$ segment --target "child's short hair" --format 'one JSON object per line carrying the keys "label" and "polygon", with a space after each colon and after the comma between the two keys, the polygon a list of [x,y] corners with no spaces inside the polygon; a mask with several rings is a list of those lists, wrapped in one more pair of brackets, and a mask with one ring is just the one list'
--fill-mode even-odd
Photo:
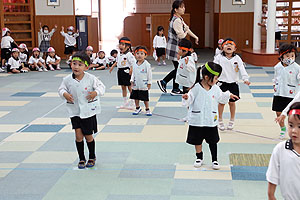
{"label": "child's short hair", "polygon": [[134,51],[134,53],[137,53],[139,51],[143,51],[147,56],[148,52],[148,51],[146,47],[144,46],[137,46]]}
{"label": "child's short hair", "polygon": [[[293,113],[293,111],[291,110],[298,109],[300,110],[300,102],[297,102],[293,103],[290,107],[289,112],[288,110],[288,115],[294,114]],[[299,120],[300,120],[300,115],[299,114],[295,114]]]}
{"label": "child's short hair", "polygon": [[80,58],[83,62],[84,64],[88,66],[89,65],[91,64],[90,59],[90,57],[83,51],[79,51],[81,52],[77,52],[72,56],[72,60],[75,58]]}
{"label": "child's short hair", "polygon": [[103,53],[105,56],[105,52],[102,50],[101,50],[96,54],[100,55],[98,54]]}
{"label": "child's short hair", "polygon": [[[159,32],[165,29],[164,28],[163,26],[158,26],[157,29],[157,36],[159,36]],[[162,34],[162,36],[163,36],[163,35]]]}
{"label": "child's short hair", "polygon": [[47,25],[43,25],[42,28],[43,31],[46,27],[49,31],[49,26]]}
{"label": "child's short hair", "polygon": [[279,60],[282,60],[284,54],[288,53],[293,52],[295,53],[295,57],[297,57],[297,49],[293,44],[289,44],[285,43],[281,45],[280,44],[279,51]]}
{"label": "child's short hair", "polygon": [[111,49],[110,55],[113,56],[114,54],[118,54],[118,51],[114,49],[112,51]]}
{"label": "child's short hair", "polygon": [[222,71],[222,67],[220,65],[213,62],[208,62],[203,65],[203,66],[198,68],[197,70],[197,74],[195,83],[202,81],[200,80],[206,76],[210,77],[209,78],[209,80],[213,80],[214,77],[217,76],[219,77],[221,75]]}

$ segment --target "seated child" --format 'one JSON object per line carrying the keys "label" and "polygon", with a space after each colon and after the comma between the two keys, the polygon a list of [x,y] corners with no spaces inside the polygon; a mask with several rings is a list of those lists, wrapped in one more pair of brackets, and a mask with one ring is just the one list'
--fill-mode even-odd
{"label": "seated child", "polygon": [[118,56],[118,51],[114,49],[110,52],[110,55],[112,56],[108,57],[108,66],[110,67],[116,62],[117,54]]}
{"label": "seated child", "polygon": [[101,50],[98,53],[98,57],[96,58],[91,66],[92,69],[95,70],[103,70],[108,66],[107,61],[107,59],[105,57],[105,52]]}
{"label": "seated child", "polygon": [[219,39],[218,41],[218,45],[215,51],[215,56],[219,55],[220,54],[223,52],[222,45],[222,44],[224,40],[223,39]]}
{"label": "seated child", "polygon": [[39,48],[35,47],[32,51],[32,55],[29,59],[29,66],[30,70],[32,70],[33,72],[33,70],[41,72],[44,70],[45,71],[49,71],[46,68],[45,64],[45,60],[40,57],[40,52]]}
{"label": "seated child", "polygon": [[28,59],[29,56],[28,51],[26,44],[23,43],[19,45],[19,52],[20,50],[19,57],[20,61],[23,67],[25,67],[29,68]]}
{"label": "seated child", "polygon": [[25,67],[23,67],[19,58],[19,54],[20,52],[18,48],[13,48],[12,51],[12,56],[9,58],[7,66],[7,72],[10,73],[18,73],[22,72],[25,73],[29,71],[29,69]]}
{"label": "seated child", "polygon": [[61,70],[60,65],[61,58],[55,54],[55,49],[53,47],[49,47],[47,51],[48,54],[46,58],[46,64],[47,68],[51,70],[52,71],[57,70]]}
{"label": "seated child", "polygon": [[93,53],[93,47],[92,46],[88,46],[86,49],[85,53],[90,57],[90,64],[91,62],[92,64],[95,59],[95,55]]}

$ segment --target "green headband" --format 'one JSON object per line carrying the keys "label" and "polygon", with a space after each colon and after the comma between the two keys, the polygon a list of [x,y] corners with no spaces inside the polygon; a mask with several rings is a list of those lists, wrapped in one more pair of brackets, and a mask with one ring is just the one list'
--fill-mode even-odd
{"label": "green headband", "polygon": [[205,66],[208,71],[212,74],[216,76],[219,76],[221,74],[219,72],[213,71],[209,66],[207,62],[205,65]]}
{"label": "green headband", "polygon": [[76,60],[81,62],[84,63],[88,68],[89,65],[87,61],[83,61],[82,59],[78,57],[74,57],[73,59],[72,57],[72,61]]}

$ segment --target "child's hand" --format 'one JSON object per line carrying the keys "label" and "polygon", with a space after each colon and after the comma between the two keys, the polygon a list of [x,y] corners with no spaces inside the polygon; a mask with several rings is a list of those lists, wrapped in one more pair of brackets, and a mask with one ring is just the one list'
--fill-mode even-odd
{"label": "child's hand", "polygon": [[233,94],[230,94],[230,99],[237,100],[239,99],[239,97]]}
{"label": "child's hand", "polygon": [[72,95],[66,92],[63,94],[64,97],[67,101],[68,102],[74,103],[74,100]]}
{"label": "child's hand", "polygon": [[57,25],[55,24],[54,28],[57,29]]}
{"label": "child's hand", "polygon": [[60,27],[62,28],[62,31],[64,31],[64,26]]}
{"label": "child's hand", "polygon": [[196,39],[195,37],[195,44],[199,45],[198,44],[199,40],[198,36]]}
{"label": "child's hand", "polygon": [[248,81],[244,81],[244,84],[248,85],[252,84]]}
{"label": "child's hand", "polygon": [[284,122],[284,121],[286,117],[287,116],[281,115],[279,117],[275,118],[275,122],[279,123],[279,124]]}
{"label": "child's hand", "polygon": [[88,101],[92,101],[97,95],[97,92],[96,91],[93,91],[88,93],[90,95],[86,96],[86,98]]}
{"label": "child's hand", "polygon": [[151,88],[151,84],[148,84],[147,87],[149,91]]}
{"label": "child's hand", "polygon": [[183,94],[182,97],[184,100],[188,100],[188,94]]}
{"label": "child's hand", "polygon": [[113,67],[110,67],[109,72],[111,73],[113,69]]}

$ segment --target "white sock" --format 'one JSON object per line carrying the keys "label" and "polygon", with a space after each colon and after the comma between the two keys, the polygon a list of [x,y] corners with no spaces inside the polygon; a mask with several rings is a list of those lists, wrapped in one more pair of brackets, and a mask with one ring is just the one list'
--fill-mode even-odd
{"label": "white sock", "polygon": [[127,103],[127,97],[123,97],[124,103]]}

